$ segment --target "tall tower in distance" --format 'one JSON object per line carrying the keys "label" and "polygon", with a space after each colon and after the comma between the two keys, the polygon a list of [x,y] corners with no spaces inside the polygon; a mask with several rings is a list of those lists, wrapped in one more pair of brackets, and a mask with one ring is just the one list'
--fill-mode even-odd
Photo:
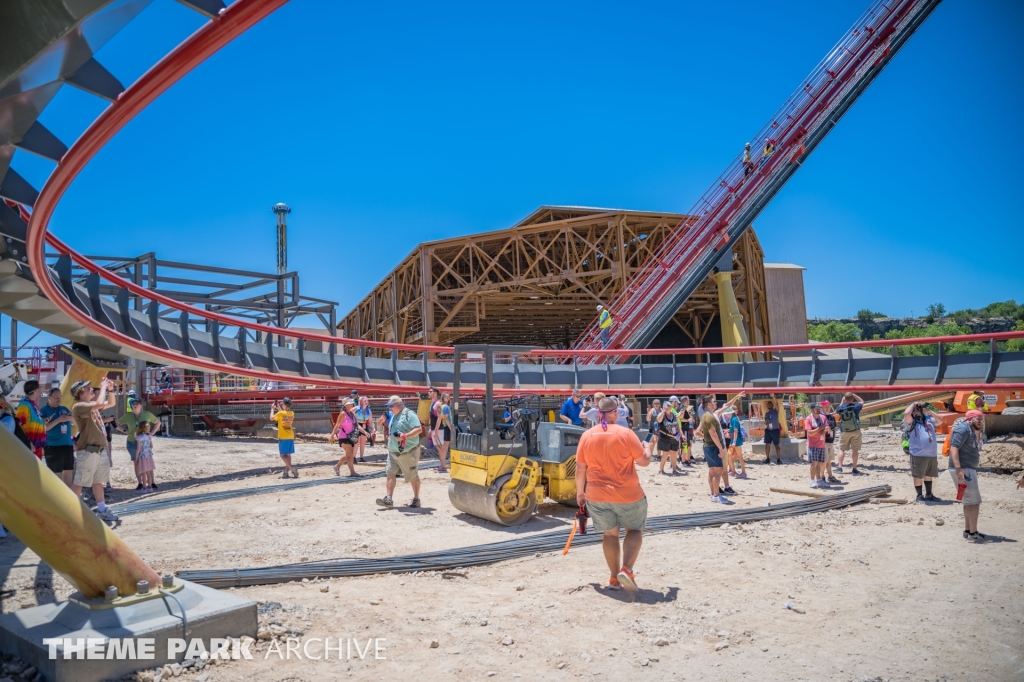
{"label": "tall tower in distance", "polygon": [[290,207],[283,203],[277,203],[271,208],[277,217],[277,264],[278,274],[284,274],[287,270],[287,214],[291,212]]}

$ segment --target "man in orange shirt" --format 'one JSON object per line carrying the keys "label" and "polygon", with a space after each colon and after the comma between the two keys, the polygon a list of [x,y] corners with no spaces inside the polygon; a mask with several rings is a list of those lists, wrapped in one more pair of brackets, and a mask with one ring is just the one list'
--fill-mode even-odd
{"label": "man in orange shirt", "polygon": [[[636,465],[647,467],[652,458],[633,431],[615,423],[618,404],[614,398],[602,398],[598,406],[600,422],[582,435],[577,449],[576,466],[577,502],[582,508],[585,503],[596,531],[603,533],[603,550],[611,575],[609,586],[615,590],[621,587],[634,592],[638,590],[632,570],[642,545],[642,533],[647,517],[647,502],[636,471]],[[619,539],[620,527],[626,530],[620,553]]]}

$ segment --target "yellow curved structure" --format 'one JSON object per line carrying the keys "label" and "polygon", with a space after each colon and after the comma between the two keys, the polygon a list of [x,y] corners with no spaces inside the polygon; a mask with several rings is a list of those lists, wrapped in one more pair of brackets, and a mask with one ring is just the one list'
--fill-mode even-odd
{"label": "yellow curved structure", "polygon": [[[749,346],[748,337],[742,314],[739,309],[732,283],[732,271],[720,271],[713,275],[717,285],[719,301],[719,310],[723,347]],[[724,353],[724,362],[740,362],[741,358],[739,353]],[[751,359],[747,353],[747,360]]]}
{"label": "yellow curved structure", "polygon": [[55,475],[10,432],[0,426],[0,522],[53,569],[75,586],[86,599],[102,598],[107,586],[116,586],[121,596],[136,594],[138,580],[147,580],[152,585],[159,585],[159,575],[131,550]]}

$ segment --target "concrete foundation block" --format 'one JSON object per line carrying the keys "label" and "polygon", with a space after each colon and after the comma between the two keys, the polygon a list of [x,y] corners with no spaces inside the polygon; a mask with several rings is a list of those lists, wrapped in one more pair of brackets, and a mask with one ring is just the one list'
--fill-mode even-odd
{"label": "concrete foundation block", "polygon": [[[188,650],[174,651],[168,647],[172,640],[200,640],[205,650],[209,650],[213,639],[255,637],[258,627],[256,602],[196,584],[183,581],[185,586],[173,595],[177,600],[164,596],[116,608],[90,609],[74,601],[43,605],[0,616],[0,651],[14,655],[37,669],[48,682],[96,682],[118,678],[130,673],[184,660]],[[186,638],[178,601],[184,606],[188,624],[188,634]],[[152,656],[147,658],[139,652],[152,645]],[[51,644],[50,639],[60,639],[60,643]]]}
{"label": "concrete foundation block", "polygon": [[[790,439],[781,439],[780,445],[783,461],[792,460],[799,461],[806,460],[807,450],[807,441],[803,439],[788,438]],[[754,455],[765,457],[766,447],[764,441],[750,443]],[[771,451],[774,457],[775,450],[773,445]]]}

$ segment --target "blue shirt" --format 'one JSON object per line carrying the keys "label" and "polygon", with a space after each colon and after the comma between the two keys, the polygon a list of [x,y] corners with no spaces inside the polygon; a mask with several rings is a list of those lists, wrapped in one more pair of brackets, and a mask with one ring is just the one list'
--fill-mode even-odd
{"label": "blue shirt", "polygon": [[730,418],[729,427],[731,433],[732,445],[737,446],[742,446],[744,443],[741,430],[741,424],[739,418],[735,415]]}
{"label": "blue shirt", "polygon": [[[47,430],[46,433],[46,446],[73,446],[71,431],[72,422],[65,422]],[[62,405],[60,405],[56,408],[52,408],[49,404],[45,404],[39,410],[39,414],[45,424],[54,419],[71,415],[70,410]]]}
{"label": "blue shirt", "polygon": [[575,425],[584,425],[580,416],[582,408],[582,400],[574,401],[572,397],[570,397],[564,402],[560,412],[560,414],[569,418],[571,423]]}

